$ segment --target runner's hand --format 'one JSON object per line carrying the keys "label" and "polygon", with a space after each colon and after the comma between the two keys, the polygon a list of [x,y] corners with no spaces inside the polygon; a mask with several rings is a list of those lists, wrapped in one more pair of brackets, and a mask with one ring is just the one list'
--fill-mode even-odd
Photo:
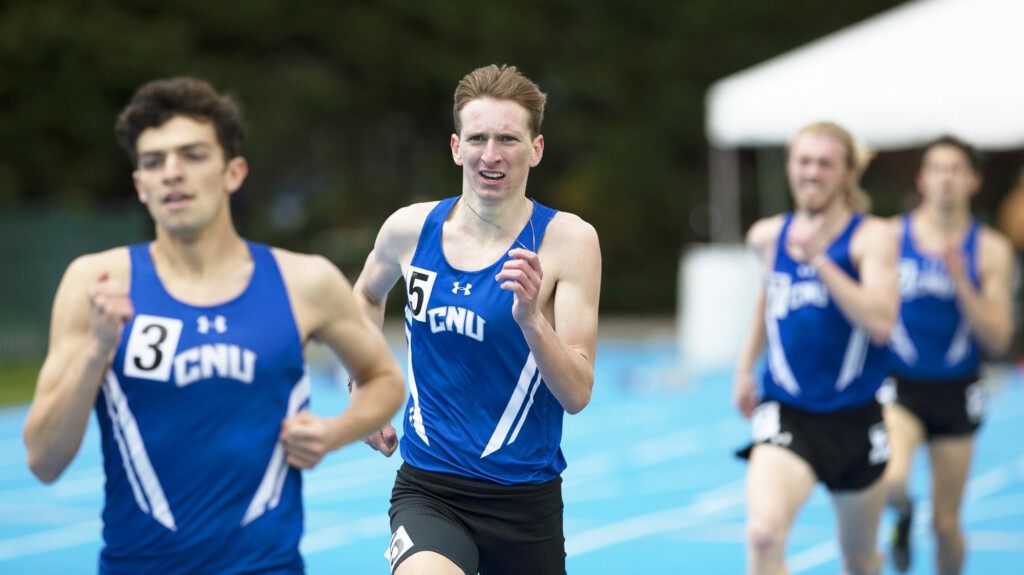
{"label": "runner's hand", "polygon": [[329,425],[326,419],[306,411],[302,411],[285,419],[282,423],[279,439],[285,447],[286,461],[289,465],[301,469],[313,469],[322,459],[328,451],[328,441]]}
{"label": "runner's hand", "polygon": [[89,322],[91,335],[107,350],[113,353],[120,342],[124,326],[133,317],[134,311],[127,287],[119,281],[109,279],[109,274],[104,272],[87,290],[90,312]]}
{"label": "runner's hand", "polygon": [[787,237],[787,246],[792,254],[801,262],[808,262],[817,255],[824,252],[827,246],[824,234],[824,215],[820,214],[808,217],[798,213],[793,219]]}
{"label": "runner's hand", "polygon": [[513,318],[522,326],[540,317],[538,298],[543,277],[543,272],[539,256],[535,253],[525,249],[517,248],[510,251],[511,260],[505,262],[501,270],[495,277],[496,281],[501,282],[501,289],[512,291],[515,295],[512,310]]}
{"label": "runner's hand", "polygon": [[389,423],[361,440],[375,450],[380,452],[386,457],[390,457],[395,451],[398,445],[397,433],[392,425]]}
{"label": "runner's hand", "polygon": [[756,384],[752,375],[746,371],[738,371],[735,377],[733,393],[733,404],[739,410],[743,417],[749,419],[757,403],[756,390]]}

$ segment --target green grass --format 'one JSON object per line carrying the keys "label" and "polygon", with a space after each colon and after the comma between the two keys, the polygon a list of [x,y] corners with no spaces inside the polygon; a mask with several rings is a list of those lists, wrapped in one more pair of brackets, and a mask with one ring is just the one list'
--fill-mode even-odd
{"label": "green grass", "polygon": [[42,359],[37,360],[26,360],[0,361],[0,406],[8,406],[28,403],[32,397],[37,376],[42,363]]}

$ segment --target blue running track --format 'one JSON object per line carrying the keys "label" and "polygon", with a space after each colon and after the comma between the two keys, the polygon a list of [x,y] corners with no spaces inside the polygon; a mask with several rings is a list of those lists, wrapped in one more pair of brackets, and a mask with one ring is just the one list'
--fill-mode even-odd
{"label": "blue running track", "polygon": [[[707,374],[683,383],[672,340],[631,341],[601,340],[598,352],[595,389],[591,405],[579,415],[566,417],[563,447],[569,466],[564,475],[565,521],[569,573],[573,575],[692,573],[738,575],[744,572],[744,464],[731,455],[747,438],[748,426],[730,406],[731,374]],[[90,425],[81,452],[63,477],[51,487],[39,484],[28,472],[20,435],[26,407],[0,410],[0,575],[94,574],[100,539],[103,478],[95,421]],[[388,573],[383,554],[388,542],[387,504],[399,455],[388,460],[359,443],[332,455],[304,478],[308,525],[302,547],[309,575]],[[1010,371],[994,389],[988,420],[982,429],[963,509],[969,547],[966,575],[1020,575],[1024,569],[1024,376]],[[833,517],[827,494],[819,487],[798,518],[789,542],[788,563],[792,573],[836,575],[840,570]],[[916,553],[913,573],[934,573],[928,504],[918,505],[913,540]],[[327,373],[316,373],[313,382],[313,409],[319,413],[334,413],[344,407],[346,395]],[[912,491],[927,496],[926,457],[916,462]],[[885,517],[882,532],[888,534],[892,517]]]}

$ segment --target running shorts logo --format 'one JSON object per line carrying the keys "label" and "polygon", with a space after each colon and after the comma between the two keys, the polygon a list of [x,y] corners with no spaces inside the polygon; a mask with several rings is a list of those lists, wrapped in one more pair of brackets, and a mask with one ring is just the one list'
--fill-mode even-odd
{"label": "running shorts logo", "polygon": [[755,443],[767,441],[778,435],[781,431],[780,414],[780,404],[774,401],[763,403],[756,407],[752,417],[752,438]]}
{"label": "running shorts logo", "polygon": [[896,381],[891,377],[887,377],[876,393],[876,401],[883,406],[886,406],[894,404],[898,398],[897,394]]}
{"label": "running shorts logo", "polygon": [[868,436],[871,446],[868,456],[870,465],[875,465],[882,464],[888,461],[890,457],[890,449],[886,427],[884,421],[875,424],[870,427],[868,431]]}
{"label": "running shorts logo", "polygon": [[394,571],[400,558],[412,548],[414,544],[403,526],[399,526],[393,534],[388,548],[383,556],[390,562],[392,572]]}
{"label": "running shorts logo", "polygon": [[972,423],[977,423],[981,421],[984,415],[985,409],[985,401],[984,392],[979,383],[975,383],[968,386],[965,391],[965,407],[968,420]]}

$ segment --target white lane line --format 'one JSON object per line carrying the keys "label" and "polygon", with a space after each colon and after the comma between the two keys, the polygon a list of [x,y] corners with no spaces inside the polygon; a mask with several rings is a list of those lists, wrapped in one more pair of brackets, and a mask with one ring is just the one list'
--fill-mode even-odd
{"label": "white lane line", "polygon": [[1024,552],[1024,533],[1020,532],[992,531],[968,531],[966,537],[968,546],[971,551],[1005,552],[1020,553]]}
{"label": "white lane line", "polygon": [[786,562],[791,574],[801,573],[820,565],[837,559],[839,554],[837,543],[834,539],[828,539],[830,540],[786,558]]}
{"label": "white lane line", "polygon": [[390,459],[381,454],[374,452],[368,447],[360,443],[352,447],[361,449],[365,448],[371,455],[359,459],[346,461],[333,462],[327,466],[322,465],[317,467],[312,471],[307,473],[309,476],[328,475],[339,473],[344,474],[351,473],[352,469],[361,470],[365,469],[382,470],[386,469],[393,473],[399,466],[401,461],[394,457]]}
{"label": "white lane line", "polygon": [[339,474],[334,477],[319,477],[306,479],[303,484],[303,492],[304,498],[318,497],[366,484],[379,484],[383,482],[393,482],[394,475],[392,471],[364,473],[358,475],[348,474]]}
{"label": "white lane line", "polygon": [[8,539],[0,541],[0,561],[18,558],[35,554],[65,549],[88,543],[100,543],[102,524],[100,520],[96,519],[61,528]]}
{"label": "white lane line", "polygon": [[35,505],[27,504],[0,504],[0,527],[21,526],[62,527],[94,519],[100,514],[96,507],[88,506]]}
{"label": "white lane line", "polygon": [[976,501],[1000,491],[1012,483],[1012,472],[1014,464],[998,466],[997,467],[981,475],[971,478],[968,482],[965,491],[965,501]]}
{"label": "white lane line", "polygon": [[[1011,484],[1013,480],[1013,471],[1024,464],[1024,456],[1020,459],[997,467],[987,472],[970,479],[966,487],[965,501],[976,501],[998,492]],[[838,546],[834,538],[812,548],[786,558],[792,574],[804,571],[839,558]],[[915,539],[929,536],[932,511],[930,501],[923,501],[915,506],[913,533]],[[986,539],[983,534],[982,542],[994,546],[1015,544],[1018,540],[1007,537],[1000,538],[994,535]],[[885,534],[879,533],[879,541],[884,542]],[[974,546],[973,531],[970,545]],[[972,522],[978,520],[972,518]]]}
{"label": "white lane line", "polygon": [[713,500],[734,496],[736,493],[745,494],[746,479],[744,478],[695,494],[693,500],[697,502]]}
{"label": "white lane line", "polygon": [[[300,552],[304,555],[310,555],[345,546],[360,540],[378,537],[385,538],[390,535],[390,529],[389,520],[386,514],[378,514],[357,520],[315,530],[308,533],[304,536],[300,544]],[[386,544],[386,540],[382,545],[382,553]]]}
{"label": "white lane line", "polygon": [[41,494],[45,493],[45,498],[54,497],[60,499],[76,497],[85,494],[102,495],[105,478],[103,467],[95,467],[78,470],[63,477],[54,484],[49,486],[39,483],[15,489],[0,490],[0,499],[7,501],[39,500]]}
{"label": "white lane line", "polygon": [[701,443],[699,439],[700,431],[692,428],[643,442],[630,449],[630,457],[635,465],[644,467],[693,455],[708,449],[708,442]]}
{"label": "white lane line", "polygon": [[743,504],[744,497],[741,493],[715,499],[701,500],[682,507],[637,516],[572,535],[566,538],[566,552],[569,557],[576,556],[629,541],[709,523],[715,520],[713,516]]}
{"label": "white lane line", "polygon": [[994,497],[975,503],[963,510],[964,524],[969,524],[996,519],[1024,516],[1024,493]]}
{"label": "white lane line", "polygon": [[[692,456],[703,452],[729,450],[732,443],[724,445],[720,434],[711,433],[707,430],[724,425],[728,420],[721,420],[700,428],[688,428],[671,433],[643,439],[632,444],[607,450],[598,451],[582,457],[570,460],[568,469],[563,475],[563,488],[569,488],[595,480],[617,472],[624,467],[633,468],[654,466],[659,464]],[[737,444],[743,442],[741,437]]]}

